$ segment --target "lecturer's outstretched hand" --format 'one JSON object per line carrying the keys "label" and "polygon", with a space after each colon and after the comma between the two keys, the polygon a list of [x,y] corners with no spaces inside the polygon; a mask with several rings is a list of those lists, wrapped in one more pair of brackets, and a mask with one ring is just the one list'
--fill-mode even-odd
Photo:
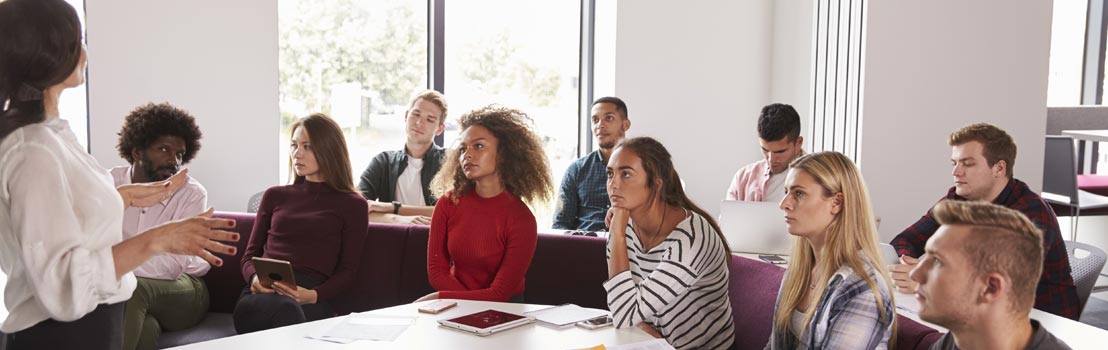
{"label": "lecturer's outstretched hand", "polygon": [[136,236],[113,246],[113,255],[118,279],[137,267],[154,255],[165,253],[198,256],[216,266],[222,266],[222,260],[213,254],[232,255],[237,253],[236,248],[219,242],[237,242],[240,238],[238,233],[221,230],[235,227],[235,220],[211,218],[215,209],[210,209],[194,217],[170,222],[151,228]]}

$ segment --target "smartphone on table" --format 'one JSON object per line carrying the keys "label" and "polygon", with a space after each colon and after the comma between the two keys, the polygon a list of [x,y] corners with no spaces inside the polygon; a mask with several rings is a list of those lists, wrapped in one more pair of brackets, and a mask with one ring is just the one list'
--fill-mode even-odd
{"label": "smartphone on table", "polygon": [[437,314],[441,312],[451,308],[457,305],[457,301],[445,300],[437,300],[420,307],[418,311],[422,313]]}
{"label": "smartphone on table", "polygon": [[588,329],[596,329],[613,325],[613,319],[609,315],[605,315],[582,321],[576,323],[577,326]]}
{"label": "smartphone on table", "polygon": [[764,261],[772,264],[779,265],[788,264],[787,260],[778,255],[758,255],[759,258]]}

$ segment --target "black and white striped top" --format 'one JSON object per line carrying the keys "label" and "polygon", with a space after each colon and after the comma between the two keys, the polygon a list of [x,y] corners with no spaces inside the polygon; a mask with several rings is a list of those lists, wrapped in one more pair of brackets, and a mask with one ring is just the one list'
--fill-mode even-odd
{"label": "black and white striped top", "polygon": [[[620,328],[633,327],[644,321],[658,330],[669,343],[678,349],[726,349],[733,343],[734,327],[728,295],[728,268],[730,256],[721,239],[706,219],[694,212],[671,232],[663,242],[649,252],[644,252],[629,222],[626,230],[627,248],[630,269],[619,274],[604,283],[607,294],[607,302],[616,326]],[[611,259],[611,243],[609,238],[607,259]]]}

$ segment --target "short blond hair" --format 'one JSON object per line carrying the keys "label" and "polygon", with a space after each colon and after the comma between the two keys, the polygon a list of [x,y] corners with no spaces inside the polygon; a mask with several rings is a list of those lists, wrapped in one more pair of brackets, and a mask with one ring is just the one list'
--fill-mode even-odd
{"label": "short blond hair", "polygon": [[961,247],[978,275],[994,272],[1010,277],[1012,286],[1012,309],[1019,312],[1030,310],[1034,305],[1036,289],[1041,276],[1043,261],[1042,231],[1021,212],[1005,207],[985,202],[973,201],[945,200],[936,205],[931,212],[940,225],[964,225],[970,227],[970,232],[966,241]]}
{"label": "short blond hair", "polygon": [[422,99],[435,105],[442,110],[442,114],[439,118],[439,126],[444,125],[448,111],[446,97],[440,92],[433,90],[425,90],[418,93],[410,99],[409,109],[415,106],[416,102]]}

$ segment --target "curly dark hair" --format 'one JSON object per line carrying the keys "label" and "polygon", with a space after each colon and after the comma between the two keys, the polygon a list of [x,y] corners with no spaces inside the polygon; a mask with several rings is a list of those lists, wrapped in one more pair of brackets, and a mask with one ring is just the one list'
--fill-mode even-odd
{"label": "curly dark hair", "polygon": [[[496,105],[490,105],[461,115],[460,124],[462,130],[478,125],[487,128],[498,141],[496,165],[503,184],[508,191],[533,207],[538,204],[548,202],[552,196],[553,183],[551,179],[548,162],[539,137],[531,130],[532,119],[521,111]],[[441,169],[432,182],[432,188],[437,195],[449,194],[451,200],[455,202],[474,188],[474,182],[466,178],[458,156],[459,152],[458,147],[450,150]]]}
{"label": "curly dark hair", "polygon": [[166,103],[157,104],[150,103],[133,109],[125,118],[124,123],[119,133],[119,140],[116,148],[121,157],[133,164],[135,160],[132,155],[132,150],[146,148],[159,137],[167,135],[180,137],[185,141],[186,149],[182,159],[182,163],[187,163],[194,158],[201,147],[200,141],[202,134],[193,117],[185,111]]}

